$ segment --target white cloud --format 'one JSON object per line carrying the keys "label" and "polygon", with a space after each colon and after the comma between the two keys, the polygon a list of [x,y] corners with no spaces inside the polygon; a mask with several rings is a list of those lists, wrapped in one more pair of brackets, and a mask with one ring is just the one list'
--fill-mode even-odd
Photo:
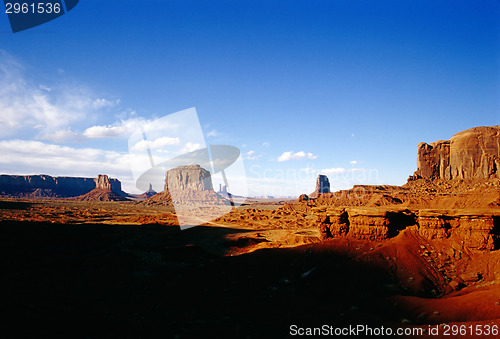
{"label": "white cloud", "polygon": [[357,168],[347,169],[340,167],[336,168],[330,168],[321,170],[320,172],[327,175],[335,175],[349,173],[354,173],[365,172],[368,170],[361,168]]}
{"label": "white cloud", "polygon": [[220,133],[214,129],[213,129],[207,133],[207,137],[215,137],[220,135]]}
{"label": "white cloud", "polygon": [[300,171],[305,173],[306,174],[313,174],[317,173],[317,170],[313,169],[315,168],[305,167],[307,168],[303,168],[298,171]]}
{"label": "white cloud", "polygon": [[334,168],[324,169],[319,172],[326,174],[324,175],[339,174],[347,172],[348,171],[344,168],[340,167],[336,168]]}
{"label": "white cloud", "polygon": [[32,141],[15,139],[0,141],[0,163],[7,167],[15,168],[17,174],[35,172],[40,173],[45,171],[54,173],[65,173],[71,175],[80,175],[84,173],[95,172],[110,170],[123,172],[123,161],[121,153],[112,151],[108,151],[92,148],[87,148],[77,149],[70,147],[46,143],[38,141]]}
{"label": "white cloud", "polygon": [[204,148],[204,146],[199,143],[196,143],[188,142],[183,148],[180,153],[187,153],[200,149]]}
{"label": "white cloud", "polygon": [[162,148],[166,146],[175,145],[179,145],[180,143],[180,139],[176,137],[175,138],[169,137],[161,137],[152,141],[148,140],[142,140],[137,143],[133,146],[131,147],[131,151],[143,151],[148,149],[158,149]]}
{"label": "white cloud", "polygon": [[106,126],[93,126],[86,129],[83,133],[84,136],[91,139],[110,138],[114,138],[122,135],[127,132],[127,128],[123,125],[115,126],[108,125]]}
{"label": "white cloud", "polygon": [[24,67],[6,52],[0,50],[0,137],[6,137],[21,132],[25,135],[31,135],[43,139],[64,140],[57,135],[59,130],[67,130],[72,123],[88,119],[89,113],[112,103],[105,99],[94,99],[87,89],[81,86],[59,84],[55,87],[44,84],[36,84],[32,79],[26,78]]}
{"label": "white cloud", "polygon": [[[90,139],[99,139],[123,137],[129,137],[133,133],[141,130],[150,132],[162,129],[169,129],[174,132],[178,126],[174,124],[166,125],[163,123],[158,125],[155,119],[151,120],[147,120],[139,117],[135,117],[136,113],[133,110],[130,114],[132,117],[128,119],[123,119],[114,124],[108,125],[95,125],[84,130],[83,135],[84,136]],[[119,114],[122,116],[125,114]]]}
{"label": "white cloud", "polygon": [[251,150],[245,153],[246,156],[245,159],[250,160],[256,160],[262,157],[262,155],[260,154],[255,154],[257,153],[253,150]]}
{"label": "white cloud", "polygon": [[270,143],[268,142],[263,142],[262,145],[263,147],[268,148],[270,147]]}
{"label": "white cloud", "polygon": [[317,159],[317,156],[313,155],[312,153],[308,153],[301,151],[294,153],[293,151],[291,152],[285,152],[276,159],[280,162],[292,160],[301,160],[306,159],[313,160]]}
{"label": "white cloud", "polygon": [[47,174],[55,176],[72,176],[95,177],[99,174],[106,174],[121,181],[124,190],[131,193],[138,193],[131,171],[131,164],[139,162],[148,163],[147,156],[142,157],[113,151],[109,151],[93,148],[84,148],[80,149],[37,141],[13,139],[0,141],[0,165],[4,174]]}
{"label": "white cloud", "polygon": [[71,130],[71,128],[68,128],[64,129],[58,130],[52,133],[48,133],[41,137],[41,139],[47,140],[58,143],[62,143],[72,139],[78,138],[79,134]]}
{"label": "white cloud", "polygon": [[119,122],[112,125],[98,125],[87,128],[83,133],[84,136],[90,139],[97,139],[110,138],[123,137],[137,130],[141,126],[147,123],[146,121],[140,118],[129,118],[131,119],[122,120]]}
{"label": "white cloud", "polygon": [[353,161],[350,161],[350,164],[354,166],[355,165],[359,163],[359,162],[355,160],[351,160]]}
{"label": "white cloud", "polygon": [[102,98],[97,98],[99,99],[95,99],[92,104],[92,107],[97,110],[106,107],[112,107],[116,106],[120,103],[120,99],[112,100],[112,101]]}
{"label": "white cloud", "polygon": [[49,92],[53,91],[52,90],[52,89],[44,85],[39,85],[39,89]]}

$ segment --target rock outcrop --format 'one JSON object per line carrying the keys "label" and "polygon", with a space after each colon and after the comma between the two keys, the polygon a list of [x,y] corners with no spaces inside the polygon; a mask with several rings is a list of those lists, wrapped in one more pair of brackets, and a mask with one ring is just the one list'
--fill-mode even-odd
{"label": "rock outcrop", "polygon": [[165,190],[174,191],[183,191],[187,190],[198,191],[213,191],[212,183],[210,173],[199,165],[188,165],[186,166],[180,166],[167,171],[165,178]]}
{"label": "rock outcrop", "polygon": [[75,200],[82,201],[123,201],[128,200],[125,193],[121,189],[121,184],[118,180],[114,179],[110,179],[107,175],[101,175],[94,179],[95,184],[95,188],[89,192],[83,195],[76,197]]}
{"label": "rock outcrop", "polygon": [[330,193],[330,185],[328,177],[325,175],[319,174],[316,180],[316,184],[315,191],[309,195],[310,197],[315,198],[325,193]]}
{"label": "rock outcrop", "polygon": [[441,140],[430,144],[420,143],[418,147],[417,169],[410,180],[421,179],[483,179],[500,178],[500,126],[492,126],[490,127],[478,127],[457,133],[449,140],[445,141]]}
{"label": "rock outcrop", "polygon": [[131,196],[136,199],[148,199],[158,193],[153,189],[151,184],[149,184],[149,189],[145,192],[141,194],[135,194]]}
{"label": "rock outcrop", "polygon": [[500,235],[500,230],[499,217],[488,211],[460,210],[445,211],[441,210],[420,210],[418,213],[419,234],[428,239],[451,239],[452,243],[456,243],[468,248],[476,250],[492,250],[497,248]]}
{"label": "rock outcrop", "polygon": [[416,226],[419,235],[427,239],[448,239],[450,246],[462,250],[466,248],[470,250],[494,250],[500,248],[500,211],[495,212],[480,210],[414,210],[416,211],[379,208],[365,208],[353,207],[351,208],[337,208],[329,209],[323,214],[318,216],[318,228],[323,239],[336,238],[347,236],[357,239],[380,241],[396,236],[402,230],[410,226]]}
{"label": "rock outcrop", "polygon": [[326,214],[319,216],[319,223],[318,227],[323,239],[347,236],[359,239],[378,241],[390,238],[397,235],[399,231],[410,225],[415,225],[415,216],[408,210],[351,207],[349,208],[339,208],[329,209]]}
{"label": "rock outcrop", "polygon": [[226,205],[230,202],[218,195],[213,189],[210,173],[199,165],[188,165],[177,167],[168,171],[165,176],[165,190],[144,201],[146,205],[170,205],[175,204],[176,206],[187,205],[195,205],[199,204],[204,205]]}

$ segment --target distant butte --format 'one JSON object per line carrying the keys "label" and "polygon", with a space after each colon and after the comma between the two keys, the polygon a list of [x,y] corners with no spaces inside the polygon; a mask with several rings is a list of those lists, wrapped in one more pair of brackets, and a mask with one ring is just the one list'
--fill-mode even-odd
{"label": "distant butte", "polygon": [[82,201],[124,201],[128,200],[125,193],[121,190],[121,183],[117,180],[112,180],[106,175],[101,175],[94,179],[96,186],[93,190],[85,194],[75,198],[75,200]]}
{"label": "distant butte", "polygon": [[325,175],[320,174],[317,178],[316,183],[315,191],[309,195],[309,197],[314,198],[315,198],[322,194],[326,193],[330,193],[330,183],[328,177]]}

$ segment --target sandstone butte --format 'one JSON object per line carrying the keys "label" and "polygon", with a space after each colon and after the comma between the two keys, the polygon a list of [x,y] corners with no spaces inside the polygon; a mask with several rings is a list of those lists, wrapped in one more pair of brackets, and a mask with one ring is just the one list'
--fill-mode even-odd
{"label": "sandstone butte", "polygon": [[95,183],[95,188],[91,191],[83,195],[79,196],[73,199],[80,201],[127,201],[127,194],[122,191],[121,187],[121,183],[117,180],[110,179],[107,175],[98,175],[98,177],[94,179]]}
{"label": "sandstone butte", "polygon": [[449,239],[451,250],[461,251],[464,247],[476,250],[492,250],[500,248],[500,171],[500,126],[474,128],[455,134],[450,140],[434,142],[430,144],[420,143],[418,147],[417,170],[402,187],[394,186],[355,186],[350,190],[321,194],[317,198],[301,203],[316,211],[320,230],[323,239],[343,237],[345,236],[378,241],[394,237],[407,227],[414,227],[421,236],[428,239]]}
{"label": "sandstone butte", "polygon": [[167,171],[165,177],[164,190],[161,192],[143,201],[143,205],[162,205],[167,206],[175,204],[176,206],[185,205],[230,205],[229,200],[223,198],[214,191],[212,184],[210,172],[199,165],[187,165],[177,167]]}

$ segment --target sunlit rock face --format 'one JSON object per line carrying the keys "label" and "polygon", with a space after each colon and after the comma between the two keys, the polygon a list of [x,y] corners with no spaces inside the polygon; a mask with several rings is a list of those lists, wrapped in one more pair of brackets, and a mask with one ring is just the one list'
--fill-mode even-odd
{"label": "sunlit rock face", "polygon": [[457,133],[449,140],[444,141],[442,140],[429,144],[425,143],[420,143],[418,147],[417,170],[410,179],[483,179],[500,178],[500,126],[493,126],[491,127],[478,127]]}
{"label": "sunlit rock face", "polygon": [[210,176],[210,172],[206,170],[199,165],[189,165],[187,166],[180,166],[170,170],[166,173],[165,180],[165,190],[173,191],[178,190],[212,191],[213,189]]}

